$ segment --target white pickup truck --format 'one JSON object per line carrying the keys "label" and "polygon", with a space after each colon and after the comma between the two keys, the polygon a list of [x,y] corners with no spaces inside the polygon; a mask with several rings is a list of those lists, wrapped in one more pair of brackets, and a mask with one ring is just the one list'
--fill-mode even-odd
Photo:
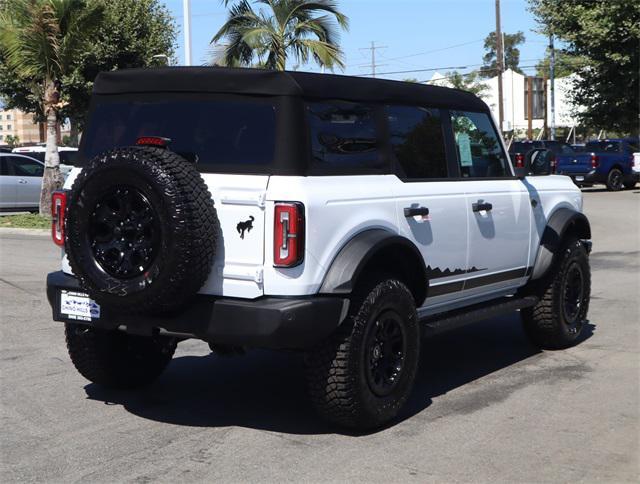
{"label": "white pickup truck", "polygon": [[472,94],[446,88],[391,81],[293,72],[216,68],[171,68],[112,72],[98,76],[80,152],[80,166],[73,169],[62,191],[54,194],[53,240],[64,249],[61,270],[48,275],[47,289],[55,320],[64,322],[70,358],[83,376],[101,385],[132,388],[151,383],[169,363],[178,342],[192,337],[207,341],[215,352],[230,353],[254,347],[305,351],[310,395],[319,412],[333,423],[368,429],[385,424],[397,415],[410,394],[418,366],[422,336],[510,311],[521,312],[526,334],[541,348],[564,348],[579,342],[587,315],[590,293],[590,225],[582,210],[582,194],[568,177],[551,175],[549,163],[534,149],[524,168],[513,168],[487,105]]}

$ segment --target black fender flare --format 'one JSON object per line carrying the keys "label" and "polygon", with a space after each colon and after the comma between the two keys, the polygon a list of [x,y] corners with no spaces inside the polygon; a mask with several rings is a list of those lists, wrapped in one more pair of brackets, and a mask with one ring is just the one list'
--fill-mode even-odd
{"label": "black fender flare", "polygon": [[351,294],[360,275],[370,261],[383,250],[394,246],[402,250],[411,252],[419,262],[413,269],[418,272],[414,277],[418,284],[411,284],[416,287],[410,287],[413,293],[418,307],[422,304],[426,296],[428,285],[427,271],[424,259],[415,244],[407,238],[383,229],[370,229],[359,233],[349,240],[342,248],[332,262],[325,276],[319,292],[321,294]]}
{"label": "black fender flare", "polygon": [[555,256],[561,248],[568,231],[571,231],[578,239],[587,240],[591,239],[591,231],[590,224],[587,218],[584,214],[573,209],[563,207],[554,212],[549,219],[542,235],[531,278],[533,280],[538,279],[544,276],[552,266]]}

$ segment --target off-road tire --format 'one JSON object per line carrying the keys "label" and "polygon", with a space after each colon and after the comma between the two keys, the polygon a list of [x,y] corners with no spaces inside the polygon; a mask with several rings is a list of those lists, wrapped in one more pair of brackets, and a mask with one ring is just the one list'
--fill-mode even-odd
{"label": "off-road tire", "polygon": [[79,373],[91,382],[110,388],[132,389],[150,384],[159,376],[172,359],[177,343],[175,338],[157,336],[151,337],[132,335],[116,330],[102,330],[75,323],[65,323],[65,333],[68,352],[73,363]]}
{"label": "off-road tire", "polygon": [[[365,430],[379,427],[396,417],[410,395],[418,366],[420,349],[420,334],[414,299],[409,289],[399,280],[374,278],[378,282],[361,287],[352,298],[349,316],[332,336],[308,353],[305,358],[308,387],[312,403],[322,417],[333,424],[354,429]],[[368,342],[379,316],[397,314],[405,335],[404,358],[398,379],[390,394],[382,396],[375,393],[367,376],[367,362]]]}
{"label": "off-road tire", "polygon": [[[539,301],[535,306],[521,310],[525,333],[533,344],[543,349],[560,349],[569,347],[575,344],[584,328],[590,299],[590,287],[591,283],[589,262],[587,252],[583,244],[579,240],[572,238],[565,243],[562,250],[558,255],[550,272],[539,281],[534,281],[533,286],[529,288],[530,292],[539,296]],[[564,307],[567,288],[568,279],[575,269],[581,272],[581,293],[579,297],[580,304],[575,312],[576,317],[569,321]]]}
{"label": "off-road tire", "polygon": [[[74,182],[67,205],[65,246],[70,265],[82,288],[97,302],[115,312],[137,313],[150,312],[157,313],[171,311],[184,305],[202,286],[208,277],[213,260],[219,229],[219,224],[211,195],[194,165],[177,154],[165,149],[148,147],[127,147],[111,150],[92,159],[83,169]],[[133,264],[139,272],[125,277],[108,271],[98,261],[99,256],[92,247],[95,242],[89,235],[95,228],[95,216],[102,201],[114,190],[122,190],[137,193],[146,200],[155,229],[151,231],[154,242],[153,256],[147,268]],[[112,212],[119,217],[132,211],[121,208]],[[135,240],[143,240],[148,235],[135,235]],[[118,196],[110,196],[117,204]],[[119,229],[112,228],[110,234]]]}
{"label": "off-road tire", "polygon": [[619,191],[623,189],[623,183],[622,181],[624,176],[621,170],[617,168],[612,168],[609,172],[607,176],[606,186],[609,191]]}

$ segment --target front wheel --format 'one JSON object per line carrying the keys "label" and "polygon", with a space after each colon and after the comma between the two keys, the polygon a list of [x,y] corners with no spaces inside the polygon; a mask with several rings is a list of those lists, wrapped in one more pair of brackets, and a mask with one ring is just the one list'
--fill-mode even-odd
{"label": "front wheel", "polygon": [[386,279],[371,287],[361,289],[352,301],[349,317],[332,337],[307,354],[306,360],[308,387],[314,405],[322,416],[329,421],[342,426],[363,430],[381,426],[396,416],[410,395],[418,366],[420,349],[420,334],[415,304],[412,294],[402,282],[394,279]]}
{"label": "front wheel", "polygon": [[544,349],[559,349],[568,347],[575,344],[584,328],[590,299],[590,288],[591,280],[588,256],[583,244],[578,239],[571,239],[564,246],[549,274],[540,281],[535,281],[536,286],[531,289],[541,298],[535,306],[521,310],[525,332],[531,341],[537,346]]}
{"label": "front wheel", "polygon": [[175,338],[158,336],[154,337],[147,337],[129,334],[116,330],[102,330],[80,324],[66,323],[65,332],[68,352],[74,365],[81,375],[92,382],[106,387],[119,388],[134,388],[144,386],[155,380],[162,372],[171,360],[175,351],[177,343]]}
{"label": "front wheel", "polygon": [[623,175],[622,171],[617,168],[614,168],[608,173],[606,185],[608,190],[613,191],[619,191],[623,189]]}

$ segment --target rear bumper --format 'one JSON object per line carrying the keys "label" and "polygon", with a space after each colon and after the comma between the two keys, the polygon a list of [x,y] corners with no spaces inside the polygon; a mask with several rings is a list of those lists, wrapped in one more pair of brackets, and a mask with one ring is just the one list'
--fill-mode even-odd
{"label": "rear bumper", "polygon": [[159,315],[134,315],[117,313],[101,307],[100,318],[88,322],[66,319],[60,314],[60,290],[83,292],[76,279],[60,271],[47,275],[47,295],[55,321],[84,324],[103,329],[118,329],[135,334],[147,335],[167,333],[186,338],[197,338],[220,345],[282,349],[301,349],[310,347],[330,335],[346,317],[349,304],[348,298],[318,296],[302,297],[263,297],[253,300],[197,295],[189,305],[179,312]]}
{"label": "rear bumper", "polygon": [[[580,173],[575,173],[558,171],[558,173],[569,177],[578,185],[599,183],[600,184],[606,184],[608,175],[608,173],[602,173],[595,171]],[[623,174],[623,179],[625,183],[634,182],[640,182],[640,173],[632,172],[627,174]]]}
{"label": "rear bumper", "polygon": [[560,170],[558,173],[563,175],[568,176],[577,184],[582,184],[605,183],[606,181],[606,174],[601,174],[595,171],[585,172],[564,172]]}

